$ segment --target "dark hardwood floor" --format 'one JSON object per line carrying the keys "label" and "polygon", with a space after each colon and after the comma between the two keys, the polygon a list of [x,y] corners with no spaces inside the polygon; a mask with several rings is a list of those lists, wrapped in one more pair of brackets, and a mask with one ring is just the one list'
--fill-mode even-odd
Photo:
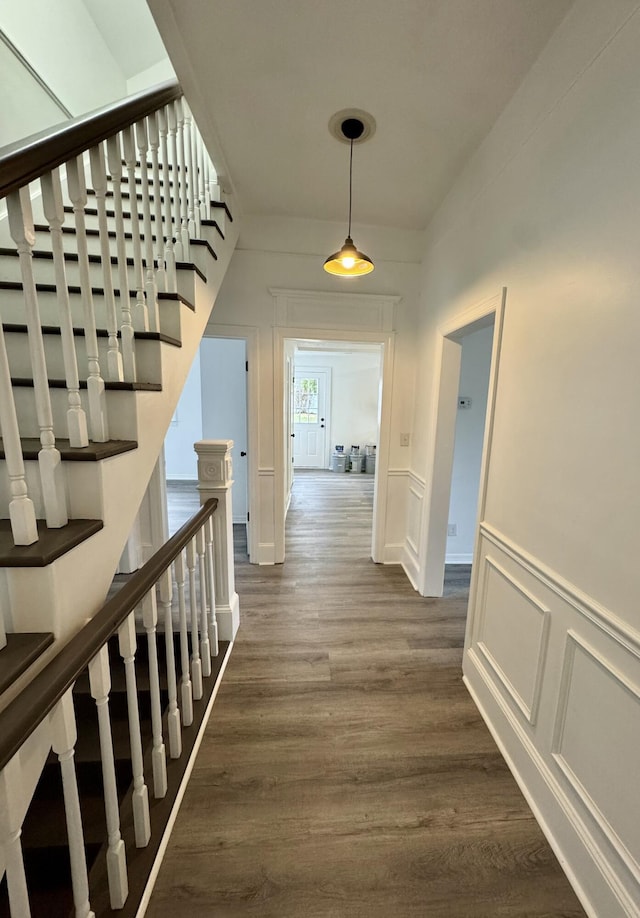
{"label": "dark hardwood floor", "polygon": [[369,558],[373,482],[371,476],[328,473],[298,473],[287,525],[287,560],[282,566],[255,567],[239,559],[236,569],[242,624],[147,913],[150,918],[185,918],[193,916],[284,918],[482,918],[579,918],[583,911],[461,681],[461,661],[470,568],[448,570],[445,598],[437,600],[418,597],[399,567],[374,565]]}

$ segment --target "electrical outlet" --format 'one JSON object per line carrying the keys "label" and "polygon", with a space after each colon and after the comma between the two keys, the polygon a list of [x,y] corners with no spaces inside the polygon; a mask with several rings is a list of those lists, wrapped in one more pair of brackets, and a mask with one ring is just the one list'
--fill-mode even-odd
{"label": "electrical outlet", "polygon": [[457,524],[455,523],[449,523],[447,529],[447,533],[448,537],[453,537],[457,536]]}
{"label": "electrical outlet", "polygon": [[400,447],[406,447],[410,446],[410,433],[400,433]]}
{"label": "electrical outlet", "polygon": [[471,397],[459,396],[458,399],[458,409],[468,409],[471,407],[472,401]]}

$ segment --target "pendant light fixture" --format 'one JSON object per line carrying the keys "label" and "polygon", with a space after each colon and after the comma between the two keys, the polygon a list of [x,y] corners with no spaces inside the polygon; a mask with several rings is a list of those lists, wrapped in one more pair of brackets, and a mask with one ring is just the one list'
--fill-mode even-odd
{"label": "pendant light fixture", "polygon": [[[371,259],[357,249],[351,237],[352,201],[353,146],[355,141],[361,141],[368,138],[372,132],[370,125],[367,133],[363,120],[358,117],[348,117],[340,118],[341,112],[330,121],[330,131],[339,139],[350,144],[348,233],[344,244],[340,250],[327,258],[324,263],[324,270],[330,274],[342,277],[359,277],[368,274],[374,270],[374,265]],[[372,126],[375,130],[375,121]]]}

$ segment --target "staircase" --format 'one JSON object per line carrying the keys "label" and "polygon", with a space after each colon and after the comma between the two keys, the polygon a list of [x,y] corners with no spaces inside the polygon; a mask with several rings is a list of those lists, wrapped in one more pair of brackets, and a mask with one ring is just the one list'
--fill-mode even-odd
{"label": "staircase", "polygon": [[[154,468],[185,380],[237,240],[238,226],[220,188],[204,144],[177,84],[165,85],[0,152],[0,199],[0,283],[0,712],[17,712],[41,673],[49,671],[101,609]],[[22,897],[20,869],[14,871],[12,907],[0,897],[0,915],[44,914],[37,887],[45,875],[62,878],[54,857],[62,848],[47,838],[42,855],[43,827],[65,825],[49,804],[60,801],[59,777],[53,778],[52,738],[67,724],[68,712],[56,714],[68,695],[63,690],[0,774],[0,876],[9,869],[23,830],[32,912]],[[204,547],[208,523],[204,519],[167,561],[169,573],[158,585],[161,594],[197,541],[202,547],[198,586],[193,578],[191,666],[201,644],[201,668],[210,670],[206,620],[215,629],[215,598]],[[116,785],[120,802],[126,801],[133,770],[119,723],[128,706],[124,673],[111,675]],[[94,779],[97,742],[89,729],[76,750],[79,785],[103,791]],[[112,831],[95,820],[91,793],[82,804],[89,830],[84,842],[89,866]],[[88,677],[79,673],[73,692],[77,723],[88,723],[87,703],[95,720],[97,695],[88,696]],[[118,619],[109,653],[123,664],[114,646],[123,627],[150,632],[135,604]],[[46,893],[46,914],[70,914],[67,884],[63,894]],[[176,711],[176,693],[171,697],[171,677],[159,670],[162,706]],[[145,689],[139,697],[142,735],[154,733],[145,724]],[[155,608],[156,585],[148,586],[142,602]],[[138,683],[150,684],[143,657]],[[225,645],[212,662],[214,671],[225,660]],[[202,615],[196,609],[195,589],[203,596]],[[92,915],[76,902],[75,914]]]}

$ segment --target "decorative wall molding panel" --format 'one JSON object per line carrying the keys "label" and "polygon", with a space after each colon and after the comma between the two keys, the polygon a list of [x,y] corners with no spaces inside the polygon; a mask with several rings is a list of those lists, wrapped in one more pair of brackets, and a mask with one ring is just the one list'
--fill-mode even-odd
{"label": "decorative wall molding panel", "polygon": [[485,569],[481,575],[482,597],[477,620],[475,644],[496,676],[530,724],[535,724],[540,695],[548,640],[550,610],[489,555],[483,558]]}
{"label": "decorative wall molding panel", "polygon": [[275,324],[280,327],[302,328],[349,329],[361,331],[388,332],[394,330],[395,308],[402,298],[398,296],[384,296],[368,294],[357,294],[292,290],[277,288],[270,288],[270,293],[275,297]]}
{"label": "decorative wall molding panel", "polygon": [[636,785],[640,768],[640,645],[638,633],[487,522],[481,524],[476,559],[476,588],[471,597],[463,668],[465,681],[537,817],[590,914],[612,918],[632,918],[640,913],[640,803],[622,790]]}

